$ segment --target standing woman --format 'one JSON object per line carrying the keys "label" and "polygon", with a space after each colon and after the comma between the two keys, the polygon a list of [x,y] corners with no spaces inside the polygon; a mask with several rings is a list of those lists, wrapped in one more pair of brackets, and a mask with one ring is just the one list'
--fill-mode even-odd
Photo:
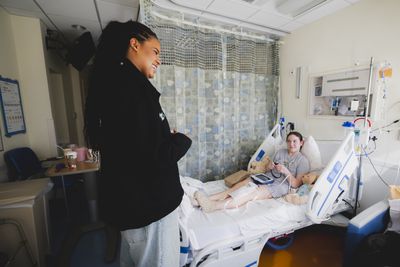
{"label": "standing woman", "polygon": [[101,151],[101,173],[98,180],[99,188],[99,212],[101,220],[121,231],[121,245],[120,260],[121,266],[153,266],[174,267],[179,266],[179,234],[177,212],[176,210],[182,199],[183,191],[180,183],[177,162],[187,151],[191,144],[191,140],[183,134],[171,131],[165,115],[159,103],[160,94],[147,79],[153,78],[160,63],[160,43],[155,33],[144,25],[137,22],[129,21],[125,23],[113,22],[109,23],[102,33],[97,49],[90,81],[85,113],[85,133],[88,146]]}

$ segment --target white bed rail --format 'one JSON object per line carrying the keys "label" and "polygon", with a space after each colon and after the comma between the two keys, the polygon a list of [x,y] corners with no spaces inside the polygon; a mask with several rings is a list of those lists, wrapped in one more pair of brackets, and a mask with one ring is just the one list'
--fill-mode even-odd
{"label": "white bed rail", "polygon": [[186,265],[190,260],[189,257],[191,256],[190,252],[191,249],[188,235],[186,231],[186,229],[182,223],[182,222],[179,221],[180,239],[180,265],[181,267]]}
{"label": "white bed rail", "polygon": [[308,201],[306,215],[315,223],[320,223],[325,220],[329,219],[331,215],[344,209],[343,206],[349,207],[349,205],[342,201],[344,198],[349,196],[350,187],[352,176],[358,165],[356,154],[354,150],[355,146],[355,137],[353,132],[350,132],[342,143],[341,145],[320,176],[310,192]]}
{"label": "white bed rail", "polygon": [[210,267],[233,266],[258,266],[259,257],[265,244],[270,237],[269,234],[265,233],[266,234],[243,238],[243,236],[218,242],[203,249],[197,254],[195,256],[193,261],[191,262],[190,267]]}

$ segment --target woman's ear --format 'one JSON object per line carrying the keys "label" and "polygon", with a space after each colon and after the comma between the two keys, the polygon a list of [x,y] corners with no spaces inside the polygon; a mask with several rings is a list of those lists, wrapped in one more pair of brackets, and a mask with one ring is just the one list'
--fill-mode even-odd
{"label": "woman's ear", "polygon": [[132,49],[136,52],[137,52],[140,45],[139,41],[135,38],[131,38],[129,44],[131,49]]}

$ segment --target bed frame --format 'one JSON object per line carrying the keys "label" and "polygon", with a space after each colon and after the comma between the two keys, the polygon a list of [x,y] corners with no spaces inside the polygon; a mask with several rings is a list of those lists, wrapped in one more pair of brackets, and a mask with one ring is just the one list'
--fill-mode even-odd
{"label": "bed frame", "polygon": [[[337,151],[323,171],[310,193],[307,205],[306,214],[309,220],[296,224],[292,224],[282,228],[277,231],[268,232],[254,236],[240,236],[230,239],[225,239],[214,243],[200,250],[192,251],[186,228],[180,221],[181,241],[181,266],[204,267],[258,266],[259,256],[266,243],[270,238],[277,237],[294,232],[296,230],[306,227],[315,223],[318,224],[330,218],[330,216],[350,208],[355,199],[355,181],[353,174],[358,165],[356,155],[354,149],[354,133],[349,133]],[[264,150],[265,154],[271,156],[273,155],[274,149],[270,149],[271,145],[274,146],[283,141],[280,134],[280,125],[278,124],[273,129],[252,157],[252,161],[258,156],[261,150]]]}

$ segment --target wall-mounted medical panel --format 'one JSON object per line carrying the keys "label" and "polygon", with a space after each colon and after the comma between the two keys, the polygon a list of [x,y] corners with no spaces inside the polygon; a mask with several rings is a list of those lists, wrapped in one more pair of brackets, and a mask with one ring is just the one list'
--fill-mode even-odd
{"label": "wall-mounted medical panel", "polygon": [[[310,75],[309,84],[309,115],[317,117],[324,117],[328,118],[338,116],[352,117],[365,116],[369,78],[369,67],[362,68]],[[375,70],[373,70],[368,116],[377,120],[381,111],[379,107],[383,100],[380,91],[380,80]]]}
{"label": "wall-mounted medical panel", "polygon": [[349,71],[325,75],[322,76],[322,96],[343,96],[364,95],[367,93],[369,77],[369,69]]}

